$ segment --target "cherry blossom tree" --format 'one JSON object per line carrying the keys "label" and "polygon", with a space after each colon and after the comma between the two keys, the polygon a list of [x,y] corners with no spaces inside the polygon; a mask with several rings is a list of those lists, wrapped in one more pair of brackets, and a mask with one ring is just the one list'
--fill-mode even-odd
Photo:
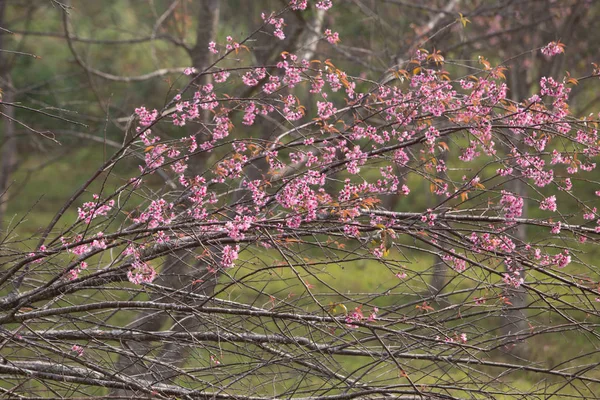
{"label": "cherry blossom tree", "polygon": [[[596,114],[579,117],[569,109],[574,83],[597,85],[599,71],[593,66],[581,77],[543,75],[533,86],[535,92],[519,99],[509,96],[505,65],[480,56],[469,62],[469,73],[445,65],[455,63],[427,43],[412,48],[377,80],[347,72],[335,59],[319,59],[315,41],[337,48],[345,40],[326,19],[339,5],[329,0],[290,0],[282,9],[264,12],[255,31],[245,37],[230,36],[205,42],[202,60],[183,70],[182,82],[160,110],[139,104],[128,124],[123,143],[62,206],[43,231],[27,242],[10,230],[3,234],[0,251],[1,392],[15,398],[147,397],[162,398],[368,398],[591,397],[598,391],[597,321],[600,296],[598,268],[594,265],[600,222],[595,204],[600,193],[593,175],[600,150]],[[298,33],[300,46],[277,51],[275,59],[254,54],[253,41],[267,31],[274,43],[287,39],[286,20],[299,14],[323,31]],[[576,354],[564,352],[547,359],[535,344],[551,338],[570,339],[584,335],[590,343]],[[470,17],[455,10],[456,1],[433,11],[428,36],[442,19],[451,14],[450,28],[465,29]],[[565,57],[569,47],[556,40],[528,50],[537,57]],[[433,262],[443,267],[446,280],[440,290],[430,291]],[[518,311],[522,322],[506,330],[506,315]],[[528,352],[517,357],[509,351],[521,343],[530,343]],[[358,278],[371,284],[368,293],[350,286]],[[102,72],[77,59],[89,73]],[[514,189],[514,181],[527,188],[526,195]],[[245,134],[258,126],[262,135]],[[525,302],[512,304],[516,292]],[[525,375],[540,384],[522,383]],[[536,211],[525,215],[525,203]],[[527,236],[516,233],[527,226]]]}

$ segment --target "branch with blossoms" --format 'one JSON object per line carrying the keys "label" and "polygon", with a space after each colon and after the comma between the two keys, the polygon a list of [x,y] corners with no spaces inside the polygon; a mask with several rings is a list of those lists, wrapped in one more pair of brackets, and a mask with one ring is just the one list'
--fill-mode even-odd
{"label": "branch with blossoms", "polygon": [[[597,335],[598,269],[586,254],[597,249],[600,219],[587,191],[600,149],[596,117],[576,118],[569,109],[570,83],[547,76],[540,80],[538,92],[520,101],[508,100],[503,68],[479,56],[475,73],[455,80],[442,68],[446,59],[439,51],[416,50],[406,68],[393,71],[397,79],[381,84],[346,73],[331,60],[303,59],[285,50],[273,65],[251,65],[249,42],[262,30],[272,29],[275,39],[284,39],[287,12],[308,12],[308,1],[292,0],[284,10],[263,13],[261,27],[247,38],[227,37],[223,43],[209,43],[208,50],[222,56],[203,71],[184,70],[191,79],[161,110],[136,107],[134,132],[57,213],[33,249],[23,250],[11,236],[2,242],[0,287],[6,295],[0,301],[1,374],[10,393],[38,396],[49,390],[61,396],[107,396],[107,387],[125,397],[237,398],[256,399],[280,397],[348,399],[374,395],[403,398],[460,398],[483,395],[538,396],[563,393],[566,386],[584,396],[600,383],[593,369],[599,365],[593,350],[540,364],[539,353],[520,360],[501,361],[502,352],[552,333]],[[548,383],[522,392],[505,381],[526,370]],[[498,321],[514,309],[525,313],[526,330],[504,332]],[[443,291],[432,294],[429,289],[437,256],[445,267]],[[144,160],[135,173],[123,173],[117,168],[129,159]],[[531,189],[526,198],[510,190],[510,182],[520,180]],[[526,290],[527,306],[514,306],[509,299],[516,290]],[[548,57],[565,51],[559,41],[541,50]],[[334,46],[341,39],[328,28],[321,39]],[[535,215],[523,217],[525,199],[538,206]],[[310,6],[328,12],[332,1],[314,1]],[[514,233],[522,225],[533,232],[526,241]],[[372,283],[368,293],[356,287],[356,278]],[[171,182],[160,186],[154,178],[160,170]],[[195,134],[171,134],[185,126],[194,126]],[[244,65],[227,66],[233,55]],[[207,164],[201,172],[195,166],[198,158]],[[399,199],[395,206],[387,206],[389,197]],[[69,213],[76,214],[75,222],[67,223]],[[197,79],[211,75],[212,84]]]}

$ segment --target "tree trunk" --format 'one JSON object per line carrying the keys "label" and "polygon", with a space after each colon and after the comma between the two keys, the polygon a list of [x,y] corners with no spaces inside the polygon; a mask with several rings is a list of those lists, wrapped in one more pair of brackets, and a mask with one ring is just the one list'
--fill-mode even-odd
{"label": "tree trunk", "polygon": [[[429,285],[429,291],[425,294],[431,296],[436,296],[442,291],[446,284],[447,278],[448,267],[442,259],[440,253],[438,253],[435,258],[435,261],[432,267],[432,274],[431,279]],[[438,160],[446,162],[447,158],[447,152],[443,152],[438,156]],[[439,172],[437,175],[439,179],[444,179],[443,172]],[[434,197],[431,199],[437,203],[441,197],[437,195],[437,199]],[[439,244],[443,246],[443,242]]]}
{"label": "tree trunk", "polygon": [[[502,323],[503,335],[509,335],[508,340],[510,341],[514,340],[514,335],[520,336],[529,334],[529,326],[526,314],[524,310],[528,303],[527,291],[521,286],[518,288],[508,287],[508,299],[511,304],[507,306]],[[517,178],[510,182],[509,186],[509,190],[524,199],[523,213],[522,218],[527,218],[527,203],[526,199],[527,193],[527,186],[521,179]],[[521,342],[514,346],[510,345],[507,349],[510,353],[520,357],[525,357],[528,352],[528,348],[527,343]],[[517,245],[523,244],[527,240],[526,225],[519,225],[513,229],[513,237],[518,241]],[[525,269],[521,269],[520,275],[524,280],[526,277]],[[514,175],[521,175],[516,170]],[[519,268],[524,268],[520,264]]]}
{"label": "tree trunk", "polygon": [[[522,286],[518,288],[508,287],[508,301],[512,304],[506,306],[502,323],[502,335],[508,335],[507,341],[511,342],[515,339],[514,335],[529,334],[527,317],[524,311],[524,307],[528,304],[527,292]],[[522,98],[526,98],[529,86],[525,79],[526,75],[525,71],[520,70],[516,67],[511,69],[510,91],[515,101]],[[524,199],[522,219],[527,217],[527,187],[520,172],[515,168],[513,179],[508,185],[508,190]],[[524,358],[528,352],[528,348],[527,343],[523,342],[515,345],[511,344],[505,348],[508,352],[516,356]],[[517,245],[522,244],[527,241],[526,225],[519,225],[512,230],[513,238],[517,240]],[[526,271],[523,269],[520,272],[522,278],[526,279]],[[520,151],[524,151],[522,143],[518,147]],[[521,264],[517,268],[524,268]],[[515,138],[520,141],[523,138]]]}
{"label": "tree trunk", "polygon": [[[168,290],[163,293],[153,292],[150,296],[153,301],[166,302],[182,302],[181,294],[191,293],[212,296],[219,276],[208,271],[206,263],[195,261],[193,252],[179,251],[166,257],[165,261],[154,283],[167,288],[176,290],[180,295],[175,299]],[[140,342],[124,343],[124,347],[132,353],[128,356],[122,355],[117,362],[118,370],[123,374],[156,383],[169,383],[177,374],[176,367],[185,361],[187,346],[177,346],[170,343],[161,348],[155,358],[156,363],[146,362],[147,355],[152,350],[150,343]],[[196,39],[195,45],[188,52],[194,68],[200,73],[210,66],[213,58],[208,48],[208,43],[216,39],[220,10],[220,0],[200,0],[198,4]],[[201,321],[173,314],[171,319],[168,313],[141,313],[131,327],[142,331],[155,332],[165,329],[175,331],[199,331],[202,325]],[[193,172],[199,172],[204,169],[206,161],[205,157],[194,157],[188,165]],[[125,390],[115,390],[111,393],[116,396],[131,396],[132,392]],[[207,84],[212,76],[208,74],[202,76],[196,84]],[[205,125],[210,117],[210,113],[202,112],[200,124]],[[186,304],[199,305],[199,300],[187,299]],[[165,327],[169,319],[173,320],[171,326]],[[197,126],[190,126],[191,129],[197,130]],[[218,249],[211,249],[217,253]]]}
{"label": "tree trunk", "polygon": [[[13,121],[15,117],[15,111],[14,107],[8,106],[3,106],[2,109],[3,116],[0,157],[0,238],[3,238],[3,231],[4,221],[9,199],[8,190],[11,184],[11,177],[17,164],[17,146],[15,132],[15,127]],[[11,77],[11,64],[8,53],[0,52],[0,88],[2,91],[2,101],[8,103],[13,103],[15,99],[15,95]],[[0,0],[0,23],[4,24],[7,0]],[[7,35],[0,35],[0,49],[4,48],[4,39]]]}
{"label": "tree trunk", "polygon": [[[7,106],[2,109],[4,116],[2,126],[2,147],[0,153],[0,237],[3,236],[4,221],[8,204],[10,199],[9,188],[11,184],[11,178],[17,164],[17,146],[14,123],[15,111],[14,107]],[[0,78],[0,84],[3,91],[3,102],[11,103],[14,102],[14,92],[12,88],[10,73],[4,70]]]}

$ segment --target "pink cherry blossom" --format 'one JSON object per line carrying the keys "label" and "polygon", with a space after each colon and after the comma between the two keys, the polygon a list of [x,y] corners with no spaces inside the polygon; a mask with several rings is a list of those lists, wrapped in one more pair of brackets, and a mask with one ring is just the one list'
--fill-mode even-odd
{"label": "pink cherry blossom", "polygon": [[553,211],[553,212],[557,210],[556,200],[556,196],[553,195],[546,198],[540,203],[540,207],[538,207],[542,210],[548,210]]}
{"label": "pink cherry blossom", "polygon": [[560,43],[560,41],[558,42],[553,41],[551,42],[550,42],[545,46],[541,49],[542,54],[543,54],[550,57],[560,54],[564,52],[564,44]]}

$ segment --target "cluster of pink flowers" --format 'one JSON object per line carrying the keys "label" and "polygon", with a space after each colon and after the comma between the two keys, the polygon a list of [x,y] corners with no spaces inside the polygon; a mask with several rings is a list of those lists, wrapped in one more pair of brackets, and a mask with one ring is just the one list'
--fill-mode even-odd
{"label": "cluster of pink flowers", "polygon": [[327,10],[333,6],[332,0],[318,0],[315,6],[320,9]]}
{"label": "cluster of pink flowers", "polygon": [[274,36],[281,40],[285,40],[285,35],[282,29],[284,25],[284,19],[282,18],[277,18],[273,17],[273,13],[269,16],[262,12],[261,17],[266,24],[273,25],[275,29],[274,32]]}
{"label": "cluster of pink flowers", "polygon": [[322,72],[320,70],[319,73],[311,79],[311,88],[309,92],[314,94],[323,92],[322,91],[325,83],[325,81],[322,76],[323,76]]}
{"label": "cluster of pink flowers", "polygon": [[266,83],[264,84],[263,89],[264,93],[269,94],[271,94],[277,91],[281,86],[280,78],[277,76],[271,75]]}
{"label": "cluster of pink flowers", "polygon": [[470,146],[463,150],[463,152],[459,157],[459,159],[465,162],[469,162],[480,156],[480,153],[475,150],[477,150],[477,146],[476,142],[472,141],[471,140],[470,145]]}
{"label": "cluster of pink flowers", "polygon": [[135,112],[138,116],[140,125],[146,127],[152,125],[156,120],[158,116],[158,111],[155,109],[151,111],[149,111],[144,107],[140,107],[135,109]]}
{"label": "cluster of pink flowers", "polygon": [[217,72],[216,71],[213,75],[213,78],[216,83],[222,83],[226,82],[229,76],[230,76],[230,72],[225,70]]}
{"label": "cluster of pink flowers", "polygon": [[229,237],[237,241],[246,239],[244,232],[250,229],[253,223],[256,219],[256,217],[245,215],[247,216],[243,216],[237,215],[232,221],[228,221],[225,225],[225,229],[227,232]]}
{"label": "cluster of pink flowers", "polygon": [[[448,344],[455,343],[467,343],[467,336],[464,332],[459,335],[457,334],[456,333],[454,337],[445,337],[443,341]],[[436,336],[435,339],[438,340],[442,340],[440,336]]]}
{"label": "cluster of pink flowers", "polygon": [[235,266],[235,262],[239,257],[240,246],[238,245],[235,246],[225,245],[222,252],[221,265],[224,268],[232,268]]}
{"label": "cluster of pink flowers", "polygon": [[360,170],[359,166],[364,165],[367,160],[367,154],[361,151],[360,146],[356,145],[353,149],[346,152],[345,157],[347,160],[351,160],[347,164],[347,169],[350,174],[359,174]]}
{"label": "cluster of pink flowers", "polygon": [[91,221],[99,216],[106,216],[111,210],[115,204],[115,200],[110,200],[103,204],[99,200],[99,195],[95,194],[94,193],[93,197],[95,201],[83,203],[82,207],[78,207],[78,219],[83,221],[87,224],[91,223]]}
{"label": "cluster of pink flowers", "polygon": [[[560,83],[556,81],[551,77],[542,77],[540,80],[540,84],[541,88],[540,93],[543,96],[547,96],[556,98],[555,102],[559,100],[561,105],[566,103],[569,94],[571,89],[566,87],[564,83]],[[556,102],[552,105],[556,106]]]}
{"label": "cluster of pink flowers", "polygon": [[[532,258],[537,261],[540,266],[551,266],[553,265],[559,268],[563,268],[570,264],[572,260],[570,254],[569,250],[565,249],[564,251],[553,256],[543,254],[541,249],[537,248],[533,250]],[[530,246],[527,246],[527,249],[530,249]]]}
{"label": "cluster of pink flowers", "polygon": [[569,250],[564,250],[562,253],[556,254],[553,258],[552,262],[559,268],[563,268],[570,264],[571,262],[571,257],[569,254]]}
{"label": "cluster of pink flowers", "polygon": [[308,4],[308,0],[290,0],[289,4],[291,9],[294,10],[304,11],[307,8]]}
{"label": "cluster of pink flowers", "polygon": [[541,52],[545,55],[551,57],[560,54],[564,52],[564,46],[563,44],[559,42],[551,41],[546,46],[542,47]]}
{"label": "cluster of pink flowers", "polygon": [[92,248],[97,249],[106,249],[107,247],[106,240],[102,237],[104,236],[102,232],[100,232],[96,234],[96,238],[92,240],[91,246]]}
{"label": "cluster of pink flowers", "polygon": [[81,271],[86,269],[89,265],[85,262],[81,262],[75,267],[70,270],[69,271],[67,277],[68,280],[74,280],[78,278]]}
{"label": "cluster of pink flowers", "polygon": [[[47,249],[45,245],[41,245],[38,251],[43,253],[47,251]],[[44,261],[44,257],[40,258],[36,259],[38,260],[33,261],[33,263],[41,263]],[[28,253],[28,257],[35,257],[37,254],[34,252],[30,252],[32,253]]]}
{"label": "cluster of pink flowers", "polygon": [[507,273],[503,274],[503,279],[504,283],[515,288],[519,288],[524,282],[524,279],[521,274],[522,268],[513,258],[507,257],[503,260],[507,268]]}
{"label": "cluster of pink flowers", "polygon": [[131,265],[131,269],[127,272],[127,276],[129,281],[134,284],[150,283],[154,280],[156,276],[156,272],[154,268],[148,264],[139,260],[135,260]]}
{"label": "cluster of pink flowers", "polygon": [[482,250],[490,252],[494,252],[501,251],[507,253],[512,253],[516,247],[515,243],[506,235],[498,235],[487,233],[479,234],[472,232],[469,238],[472,244],[472,251],[477,252],[481,252]]}
{"label": "cluster of pink flowers", "polygon": [[254,124],[255,118],[257,114],[257,108],[255,102],[249,102],[246,107],[244,113],[244,115],[242,123],[249,126]]}
{"label": "cluster of pink flowers", "polygon": [[337,111],[335,107],[332,102],[324,102],[318,101],[317,104],[317,113],[319,117],[323,119],[327,119],[334,115]]}
{"label": "cluster of pink flowers", "polygon": [[503,207],[504,215],[506,218],[511,219],[521,217],[524,203],[523,198],[520,197],[512,193],[502,190],[502,197],[499,204]]}
{"label": "cluster of pink flowers", "polygon": [[71,348],[71,352],[72,351],[76,353],[77,353],[78,357],[81,357],[84,353],[84,348],[78,345],[74,344]]}
{"label": "cluster of pink flowers", "polygon": [[286,119],[293,121],[301,119],[304,115],[304,108],[299,105],[299,101],[296,96],[289,94],[284,100],[284,104],[283,113]]}
{"label": "cluster of pink flowers", "polygon": [[426,223],[430,226],[434,226],[435,224],[435,220],[437,219],[437,215],[430,209],[427,209],[427,212],[422,215],[421,216],[421,222]]}
{"label": "cluster of pink flowers", "polygon": [[555,223],[551,230],[551,233],[556,235],[560,234],[562,226],[562,223],[559,221]]}
{"label": "cluster of pink flowers", "polygon": [[[365,317],[362,311],[362,307],[358,306],[351,312],[345,317],[346,326],[355,329],[359,327],[354,323],[364,321]],[[368,322],[372,322],[376,320],[379,309],[375,306],[372,311],[367,318],[366,318]]]}
{"label": "cluster of pink flowers", "polygon": [[[447,263],[456,271],[460,273],[464,271],[465,270],[467,266],[467,262],[464,260],[456,257],[449,254],[445,254],[442,256],[442,260],[443,260]],[[453,254],[455,251],[453,248],[451,251]]]}
{"label": "cluster of pink flowers", "polygon": [[262,181],[258,180],[252,181],[244,181],[244,186],[250,190],[252,195],[253,203],[257,209],[265,205],[268,199],[267,194],[261,187]]}
{"label": "cluster of pink flowers", "polygon": [[133,258],[133,262],[131,264],[131,268],[128,270],[127,275],[129,281],[134,284],[150,283],[154,280],[156,276],[156,272],[154,268],[146,262],[142,261],[140,252],[134,245],[130,245],[125,249],[124,254]]}
{"label": "cluster of pink flowers", "polygon": [[238,50],[240,46],[240,44],[234,40],[231,36],[227,36],[226,39],[227,42],[226,46],[226,50],[229,51],[234,50]]}
{"label": "cluster of pink flowers", "polygon": [[148,227],[151,229],[157,228],[161,225],[169,224],[175,216],[172,210],[174,205],[173,203],[169,203],[164,199],[160,199],[158,200],[153,200],[146,210],[141,213],[139,217],[132,219],[136,223],[148,223]]}
{"label": "cluster of pink flowers", "polygon": [[331,29],[326,29],[324,33],[326,40],[331,44],[337,44],[340,40],[338,32],[332,32]]}
{"label": "cluster of pink flowers", "polygon": [[544,199],[540,204],[539,208],[542,210],[547,210],[555,212],[557,209],[556,198],[555,194]]}
{"label": "cluster of pink flowers", "polygon": [[594,207],[588,212],[583,214],[584,221],[585,220],[591,220],[595,218],[596,218],[597,213],[597,209],[598,208]]}
{"label": "cluster of pink flowers", "polygon": [[404,272],[399,272],[394,275],[399,279],[405,279],[408,275]]}
{"label": "cluster of pink flowers", "polygon": [[525,177],[533,179],[534,183],[539,187],[543,187],[551,183],[554,178],[554,172],[552,169],[548,170],[544,169],[546,163],[540,156],[532,156],[527,153],[521,153],[514,148],[513,152],[516,163],[522,168],[522,173]]}
{"label": "cluster of pink flowers", "polygon": [[298,59],[296,55],[285,52],[281,53],[282,60],[277,63],[277,68],[282,69],[284,73],[284,76],[282,80],[283,84],[288,86],[289,88],[293,88],[297,85],[303,80],[302,73],[308,69],[309,65],[307,60],[301,60],[301,66],[297,66],[296,63]]}
{"label": "cluster of pink flowers", "polygon": [[519,271],[517,271],[513,273],[504,273],[503,276],[503,281],[506,285],[511,286],[515,288],[519,288],[524,282],[524,280]]}
{"label": "cluster of pink flowers", "polygon": [[60,238],[61,242],[63,246],[68,247],[68,252],[79,256],[83,255],[91,251],[91,247],[87,244],[78,244],[83,240],[83,235],[80,234],[75,236],[75,237],[70,243],[67,238],[63,237]]}
{"label": "cluster of pink flowers", "polygon": [[254,68],[251,70],[245,73],[242,77],[242,81],[248,86],[256,86],[259,82],[261,80],[265,78],[266,76],[266,69],[261,67],[257,68]]}
{"label": "cluster of pink flowers", "polygon": [[[291,217],[286,222],[290,228],[298,227],[297,223],[303,219],[308,222],[317,218],[317,210],[320,204],[328,203],[330,199],[326,194],[322,187],[325,183],[325,174],[310,170],[306,175],[290,180],[276,196],[276,199],[282,207],[287,208],[294,212],[303,213],[305,218],[302,218],[298,215],[294,216],[291,212]],[[320,189],[315,190],[310,186],[316,186]]]}

